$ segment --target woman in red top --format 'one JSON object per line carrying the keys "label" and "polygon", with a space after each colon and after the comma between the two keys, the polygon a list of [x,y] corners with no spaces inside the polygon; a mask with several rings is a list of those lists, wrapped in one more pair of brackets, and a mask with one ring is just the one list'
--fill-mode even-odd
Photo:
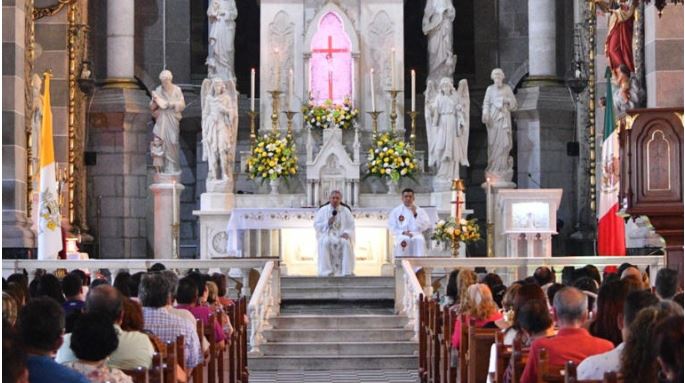
{"label": "woman in red top", "polygon": [[[466,315],[466,319],[475,321],[474,325],[479,328],[491,327],[495,326],[494,322],[502,318],[502,314],[498,310],[497,306],[493,299],[491,292],[488,286],[482,283],[478,283],[468,287],[465,306],[461,308],[461,312]],[[454,331],[452,339],[452,348],[459,348],[461,340],[461,330],[462,324],[459,318],[455,322]]]}
{"label": "woman in red top", "polygon": [[[198,287],[195,281],[190,277],[183,277],[179,282],[176,295],[177,304],[176,309],[185,309],[191,312],[195,318],[201,320],[204,326],[208,326],[209,321],[209,317],[212,312],[209,306],[198,305]],[[214,320],[213,324],[216,340],[220,347],[223,347],[223,343],[226,338],[226,335],[218,321]]]}

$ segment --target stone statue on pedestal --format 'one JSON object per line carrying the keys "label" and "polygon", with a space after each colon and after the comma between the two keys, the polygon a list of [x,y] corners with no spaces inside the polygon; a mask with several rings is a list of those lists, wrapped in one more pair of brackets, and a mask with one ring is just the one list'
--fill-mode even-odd
{"label": "stone statue on pedestal", "polygon": [[494,83],[487,88],[483,103],[482,122],[486,125],[488,134],[488,165],[486,169],[486,177],[491,179],[491,182],[511,182],[513,177],[513,158],[509,155],[513,145],[511,112],[517,109],[517,101],[510,86],[503,82],[505,77],[504,73],[499,67],[491,71],[491,78]]}
{"label": "stone statue on pedestal", "polygon": [[155,124],[153,130],[153,134],[161,139],[164,156],[164,164],[161,170],[161,174],[176,174],[180,173],[179,155],[179,133],[180,121],[182,117],[181,113],[186,106],[183,94],[180,88],[172,83],[173,76],[171,72],[167,70],[163,70],[159,76],[161,83],[152,93],[152,99],[150,103],[150,108],[155,119]]}
{"label": "stone statue on pedestal", "polygon": [[[437,168],[436,180],[443,181],[445,187],[451,186],[451,179],[459,179],[459,165],[469,166],[467,155],[468,151],[469,123],[469,106],[470,102],[468,88],[466,80],[459,81],[459,90],[455,90],[450,78],[441,78],[439,92],[434,96],[427,97],[427,107],[426,114],[430,113],[430,117],[427,116],[427,134],[429,145],[429,165]],[[432,82],[428,86],[427,95],[435,91],[429,88],[434,86]]]}
{"label": "stone statue on pedestal", "polygon": [[32,84],[32,124],[31,128],[32,136],[32,161],[37,164],[39,153],[40,136],[43,113],[43,97],[41,93],[42,81],[41,77],[35,73],[32,76],[31,86]]}
{"label": "stone statue on pedestal", "polygon": [[428,80],[439,81],[442,77],[452,78],[454,73],[457,58],[453,51],[453,24],[456,12],[451,0],[428,0],[424,11],[424,15],[422,23],[422,29],[428,40],[429,73]]}
{"label": "stone statue on pedestal", "polygon": [[207,10],[207,14],[209,21],[209,45],[207,61],[209,78],[219,77],[223,80],[235,80],[234,67],[234,41],[236,25],[235,21],[238,15],[237,8],[234,0],[211,0]]}
{"label": "stone statue on pedestal", "polygon": [[218,78],[204,80],[201,93],[202,109],[202,130],[203,158],[208,164],[207,191],[213,191],[218,188],[228,191],[232,191],[233,175],[232,169],[237,131],[238,114],[237,105],[237,94],[233,80],[223,81]]}

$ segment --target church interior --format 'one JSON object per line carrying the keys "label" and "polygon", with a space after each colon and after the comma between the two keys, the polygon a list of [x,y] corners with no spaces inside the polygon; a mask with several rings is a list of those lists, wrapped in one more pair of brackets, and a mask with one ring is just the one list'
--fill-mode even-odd
{"label": "church interior", "polygon": [[[120,364],[115,350],[102,368],[122,381],[305,382],[552,382],[578,374],[578,382],[653,381],[657,373],[667,381],[682,381],[682,360],[671,363],[671,354],[632,355],[644,371],[635,371],[617,361],[600,376],[587,373],[593,354],[636,352],[623,311],[653,310],[665,320],[643,325],[662,346],[656,327],[673,330],[666,319],[677,317],[682,351],[684,87],[683,0],[3,0],[2,174],[3,326],[11,312],[18,343],[31,322],[30,306],[49,311],[50,304],[37,299],[56,286],[71,341],[88,327],[89,299],[115,299],[138,307],[145,322],[124,331],[149,331],[152,352],[141,365]],[[576,357],[535,340],[542,332],[526,329],[520,311],[551,322],[556,338],[571,331],[558,311],[582,300],[593,351]],[[167,289],[170,309],[191,311],[190,332],[154,328],[155,289]],[[59,367],[66,366],[90,378],[80,355],[65,356],[64,349],[54,350]],[[647,307],[648,297],[627,296],[647,289],[660,299],[681,305]],[[33,383],[35,348],[28,347],[23,362]],[[608,317],[620,315],[624,323],[607,336]],[[524,302],[538,299],[552,314],[542,315]],[[198,349],[177,338],[198,340],[202,361],[193,360]],[[220,292],[208,303],[209,282]],[[70,318],[72,297],[82,304]],[[81,283],[69,297],[73,275]]]}

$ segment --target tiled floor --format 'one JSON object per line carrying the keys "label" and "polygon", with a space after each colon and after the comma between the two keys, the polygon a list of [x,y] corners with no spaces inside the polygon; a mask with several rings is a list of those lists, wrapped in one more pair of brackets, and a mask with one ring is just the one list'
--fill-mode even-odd
{"label": "tiled floor", "polygon": [[358,371],[254,371],[250,372],[250,383],[270,383],[274,382],[293,383],[414,383],[418,382],[418,376],[416,371],[400,370],[362,370]]}

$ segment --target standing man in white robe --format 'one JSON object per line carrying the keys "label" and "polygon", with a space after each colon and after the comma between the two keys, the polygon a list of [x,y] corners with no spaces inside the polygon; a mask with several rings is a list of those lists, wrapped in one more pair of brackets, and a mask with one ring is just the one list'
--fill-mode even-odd
{"label": "standing man in white robe", "polygon": [[317,267],[319,276],[342,276],[353,275],[354,269],[354,257],[353,244],[355,227],[354,226],[354,219],[349,208],[341,205],[342,195],[340,191],[335,190],[330,192],[329,202],[318,210],[315,216],[314,227],[317,233],[318,247],[318,263]]}
{"label": "standing man in white robe", "polygon": [[432,225],[429,217],[425,210],[415,205],[415,192],[411,189],[407,188],[402,191],[402,203],[391,211],[389,215],[388,228],[394,236],[395,245],[393,252],[394,257],[411,256],[424,256],[426,246],[423,232],[429,229]]}

